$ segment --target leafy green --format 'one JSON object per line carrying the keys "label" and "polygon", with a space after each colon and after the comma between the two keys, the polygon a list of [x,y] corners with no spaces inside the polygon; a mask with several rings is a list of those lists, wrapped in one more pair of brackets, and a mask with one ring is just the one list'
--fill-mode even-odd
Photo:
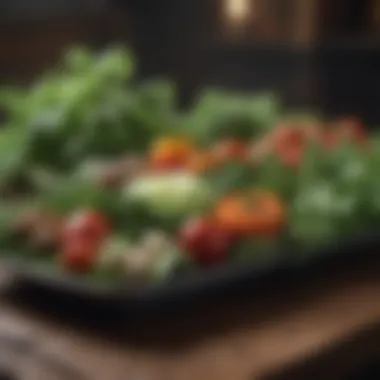
{"label": "leafy green", "polygon": [[120,196],[115,192],[111,190],[106,190],[102,188],[94,186],[90,183],[80,182],[76,179],[66,178],[56,182],[54,186],[50,188],[40,195],[37,199],[37,203],[41,209],[49,210],[64,215],[78,209],[95,209],[105,213],[116,222],[122,221],[123,217],[122,206],[121,208],[122,201]]}
{"label": "leafy green", "polygon": [[[32,87],[23,91],[4,90],[0,97],[0,104],[6,108],[8,129],[13,131],[4,133],[15,134],[22,143],[15,152],[26,159],[29,165],[36,165],[55,170],[65,171],[70,170],[80,161],[90,156],[107,157],[114,157],[127,152],[144,151],[155,137],[168,131],[174,131],[177,120],[175,114],[176,95],[172,84],[164,81],[143,83],[139,85],[133,84],[134,66],[134,58],[128,49],[115,47],[100,53],[94,53],[80,47],[69,52],[59,70],[53,71],[45,75]],[[9,136],[3,139],[10,149],[15,145],[14,138]]]}
{"label": "leafy green", "polygon": [[205,177],[212,188],[212,192],[215,196],[215,200],[234,191],[244,188],[252,188],[257,186],[258,173],[256,169],[251,166],[253,165],[246,163],[234,162],[230,162],[206,173]]}
{"label": "leafy green", "polygon": [[379,198],[378,194],[379,182],[376,172],[376,164],[378,153],[359,149],[351,144],[345,144],[330,153],[317,148],[311,149],[302,166],[298,179],[297,191],[291,205],[291,218],[289,224],[290,232],[295,239],[309,245],[326,242],[335,238],[371,228],[375,222],[380,221],[379,215]]}
{"label": "leafy green", "polygon": [[217,90],[206,91],[199,97],[198,101],[189,113],[188,118],[185,124],[185,128],[193,135],[195,141],[206,145],[213,141],[227,137],[233,137],[246,140],[256,137],[275,125],[278,120],[281,108],[278,99],[272,94],[265,94],[257,96],[252,96],[225,91]]}
{"label": "leafy green", "polygon": [[[177,88],[172,82],[161,79],[135,82],[136,63],[134,56],[127,48],[115,46],[100,52],[80,47],[70,50],[58,68],[43,75],[33,86],[24,89],[6,88],[0,91],[0,112],[3,117],[0,133],[0,194],[12,194],[18,189],[30,188],[36,192],[31,206],[66,214],[79,208],[93,208],[103,212],[111,218],[119,236],[135,242],[150,228],[173,234],[192,212],[207,213],[221,197],[244,188],[257,188],[270,190],[286,201],[289,225],[280,240],[248,240],[241,242],[232,255],[232,261],[252,260],[259,265],[280,244],[287,242],[304,248],[316,246],[339,237],[366,230],[380,224],[380,135],[372,136],[370,147],[361,147],[347,140],[333,150],[327,150],[319,143],[310,143],[298,168],[285,167],[274,151],[259,163],[232,162],[217,167],[200,178],[194,177],[183,186],[184,181],[152,181],[125,192],[98,188],[90,178],[95,167],[86,167],[86,163],[95,157],[104,163],[127,154],[144,154],[157,137],[177,136],[187,138],[203,149],[222,139],[231,138],[250,142],[271,132],[281,122],[303,124],[322,124],[326,122],[318,112],[304,111],[290,112],[284,109],[279,99],[272,93],[254,95],[225,90],[205,89],[195,103],[185,112],[179,112]],[[196,264],[184,258],[185,253],[174,250],[158,266],[154,276],[156,281],[164,281],[173,274],[192,270]],[[0,205],[0,248],[18,247],[22,253],[25,249],[9,232],[9,226],[20,210],[15,205]],[[46,267],[55,266],[54,260],[46,260]],[[94,276],[101,278],[106,275],[99,269]]]}

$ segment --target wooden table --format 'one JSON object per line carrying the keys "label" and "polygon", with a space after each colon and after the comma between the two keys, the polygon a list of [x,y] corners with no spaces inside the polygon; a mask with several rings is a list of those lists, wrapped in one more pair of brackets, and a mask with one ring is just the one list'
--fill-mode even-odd
{"label": "wooden table", "polygon": [[[378,327],[380,333],[380,262],[363,267],[327,275],[301,287],[297,284],[286,289],[262,297],[227,303],[217,302],[210,304],[194,315],[188,315],[166,322],[153,322],[138,327],[130,326],[126,330],[126,337],[118,341],[112,341],[84,331],[79,327],[56,318],[47,317],[46,312],[15,306],[12,300],[4,299],[5,307],[0,315],[0,327],[3,322],[17,328],[27,329],[46,351],[56,352],[63,359],[79,368],[92,380],[242,380],[286,377],[285,369],[291,370],[301,365],[298,371],[305,370],[301,364],[308,360],[310,365],[314,359],[323,360],[325,366],[334,352],[331,379],[339,379],[338,374],[373,358],[380,361],[380,338],[368,343]],[[313,371],[306,376],[288,375],[293,379],[330,379],[328,374]],[[318,370],[323,369],[319,363]]]}

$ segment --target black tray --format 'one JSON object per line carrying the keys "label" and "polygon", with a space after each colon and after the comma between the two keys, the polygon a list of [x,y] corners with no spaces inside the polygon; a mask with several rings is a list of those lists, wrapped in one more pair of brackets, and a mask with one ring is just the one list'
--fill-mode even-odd
{"label": "black tray", "polygon": [[220,267],[206,272],[188,275],[165,284],[150,286],[131,287],[127,285],[109,286],[62,274],[57,275],[44,270],[35,268],[19,261],[6,262],[14,276],[15,284],[22,288],[35,293],[40,297],[54,299],[57,304],[63,300],[71,302],[79,306],[86,304],[102,308],[113,309],[130,313],[153,313],[176,309],[187,306],[199,301],[205,301],[219,297],[236,297],[257,292],[261,293],[267,289],[281,288],[286,284],[297,282],[302,286],[303,282],[315,276],[323,276],[329,271],[348,267],[352,268],[376,259],[380,242],[380,234],[377,232],[336,242],[323,248],[301,254],[295,251],[279,251],[268,257],[268,261],[242,266]]}

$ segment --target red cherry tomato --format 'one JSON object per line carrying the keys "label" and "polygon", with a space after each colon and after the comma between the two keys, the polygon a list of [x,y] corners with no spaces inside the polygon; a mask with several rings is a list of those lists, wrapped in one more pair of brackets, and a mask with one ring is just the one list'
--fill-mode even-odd
{"label": "red cherry tomato", "polygon": [[99,212],[90,210],[85,210],[75,213],[71,216],[69,218],[65,224],[63,231],[63,242],[73,240],[78,240],[91,242],[98,243],[102,242],[110,233],[110,225],[107,219],[104,215]]}
{"label": "red cherry tomato", "polygon": [[288,147],[290,148],[283,149],[279,154],[282,162],[285,166],[293,168],[298,168],[301,163],[303,159],[306,148],[307,147]]}
{"label": "red cherry tomato", "polygon": [[339,122],[337,129],[338,134],[343,138],[347,138],[352,141],[356,142],[360,144],[364,144],[367,140],[367,134],[366,129],[363,123],[359,119],[352,117],[347,118],[343,119]]}
{"label": "red cherry tomato", "polygon": [[248,160],[249,155],[247,145],[243,142],[237,140],[231,139],[227,139],[229,140],[224,140],[217,144],[213,150],[213,154],[218,161],[227,162],[233,160],[244,161]]}
{"label": "red cherry tomato", "polygon": [[341,119],[341,120],[337,122],[335,127],[330,131],[328,131],[324,137],[324,144],[328,149],[332,149],[340,145],[343,141],[347,140],[356,143],[360,145],[364,145],[368,142],[368,137],[365,126],[363,124],[360,120],[352,117]]}
{"label": "red cherry tomato", "polygon": [[278,129],[273,136],[274,140],[274,150],[285,166],[297,167],[301,162],[308,143],[309,139],[305,131],[300,128],[289,126],[290,127],[284,126]]}
{"label": "red cherry tomato", "polygon": [[68,270],[72,272],[81,273],[86,273],[92,270],[95,265],[97,259],[98,247],[93,244],[91,244],[87,241],[77,239],[66,243],[63,248],[61,259],[63,267]]}
{"label": "red cherry tomato", "polygon": [[288,123],[279,126],[274,132],[272,137],[273,141],[273,147],[275,152],[282,161],[285,166],[296,167],[300,165],[304,156],[304,154],[307,149],[309,143],[313,141],[320,141],[323,136],[323,126],[318,124],[296,124]]}
{"label": "red cherry tomato", "polygon": [[304,143],[306,136],[303,130],[295,124],[285,124],[277,127],[277,128],[274,132],[273,138],[275,147],[286,145],[299,145]]}
{"label": "red cherry tomato", "polygon": [[235,238],[229,233],[221,228],[211,221],[204,219],[192,219],[185,224],[180,231],[180,245],[189,255],[192,258],[200,264],[206,266],[211,266],[224,261],[235,242]]}

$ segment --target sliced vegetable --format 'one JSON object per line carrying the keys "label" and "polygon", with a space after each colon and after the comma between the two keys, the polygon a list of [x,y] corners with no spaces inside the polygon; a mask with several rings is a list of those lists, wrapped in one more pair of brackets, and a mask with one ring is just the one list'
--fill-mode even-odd
{"label": "sliced vegetable", "polygon": [[154,143],[150,153],[150,158],[153,168],[164,169],[181,168],[185,166],[193,152],[194,148],[187,139],[181,138],[164,138],[160,139]]}
{"label": "sliced vegetable", "polygon": [[123,266],[127,256],[128,256],[133,248],[133,245],[131,241],[123,236],[111,236],[102,244],[100,250],[98,260],[98,266],[103,269],[114,271],[122,272]]}
{"label": "sliced vegetable", "polygon": [[173,173],[165,173],[146,176],[138,178],[133,182],[127,186],[124,192],[124,196],[128,199],[148,205],[155,213],[164,216],[174,216],[172,215],[184,216],[190,213],[196,213],[201,211],[211,203],[212,197],[211,191],[207,183],[202,179],[188,173],[177,172]]}
{"label": "sliced vegetable", "polygon": [[217,161],[221,162],[240,161],[244,162],[248,160],[249,155],[248,154],[248,150],[247,145],[245,142],[234,139],[229,139],[219,142],[214,148],[213,153]]}
{"label": "sliced vegetable", "polygon": [[16,219],[12,225],[11,232],[17,236],[26,244],[35,250],[39,250],[44,251],[49,250],[54,250],[59,247],[62,229],[62,220],[55,214],[38,211],[33,211],[23,215]]}
{"label": "sliced vegetable", "polygon": [[250,236],[277,236],[286,224],[286,208],[282,201],[273,193],[261,190],[249,190],[239,194],[229,196],[221,200],[216,207],[215,214],[215,218],[218,224],[225,230],[243,237]]}
{"label": "sliced vegetable", "polygon": [[212,170],[220,165],[220,162],[214,154],[210,152],[196,152],[190,156],[186,165],[186,168],[190,173],[202,175]]}

